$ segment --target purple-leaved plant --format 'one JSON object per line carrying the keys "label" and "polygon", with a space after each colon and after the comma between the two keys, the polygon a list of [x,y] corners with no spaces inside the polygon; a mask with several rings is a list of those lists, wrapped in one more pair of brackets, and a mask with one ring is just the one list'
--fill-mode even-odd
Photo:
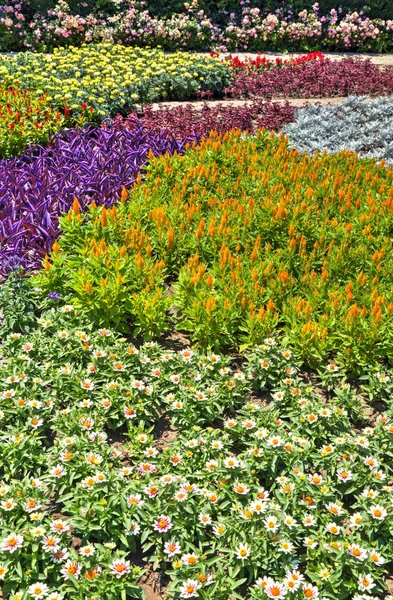
{"label": "purple-leaved plant", "polygon": [[0,161],[0,273],[4,275],[8,272],[10,259],[18,259],[18,264],[27,269],[37,268],[52,246],[58,235],[58,217],[69,209],[76,196],[82,209],[92,202],[109,206],[118,200],[123,187],[130,187],[146,163],[150,150],[156,155],[167,152],[171,153],[183,151],[188,140],[177,141],[169,132],[155,133],[136,120],[132,129],[105,129],[101,128],[73,129],[61,133],[54,137],[48,147],[34,146],[17,158]]}

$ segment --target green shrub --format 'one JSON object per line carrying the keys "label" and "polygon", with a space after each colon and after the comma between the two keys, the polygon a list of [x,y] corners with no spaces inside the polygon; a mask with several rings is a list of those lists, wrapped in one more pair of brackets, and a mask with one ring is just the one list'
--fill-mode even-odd
{"label": "green shrub", "polygon": [[[393,3],[389,0],[319,0],[320,15],[327,13],[333,8],[337,9],[341,7],[344,13],[348,12],[365,10],[370,17],[375,18],[389,19],[393,18]],[[72,13],[84,16],[92,12],[112,15],[127,8],[130,3],[125,0],[88,0],[82,3],[76,0],[69,0],[68,4]],[[226,23],[230,13],[240,14],[242,6],[239,0],[198,0],[198,8],[215,17],[217,22]],[[315,0],[252,0],[243,4],[246,6],[257,7],[263,10],[269,10],[273,11],[279,8],[286,10],[290,9],[295,13],[305,9],[312,9]],[[143,8],[148,10],[151,14],[161,16],[169,16],[174,13],[184,12],[186,0],[148,0],[143,3]],[[32,0],[26,10],[30,18],[37,12],[45,15],[49,9],[53,9],[58,3],[54,0]]]}
{"label": "green shrub", "polygon": [[[332,8],[337,9],[341,8],[344,13],[356,11],[365,11],[370,17],[375,18],[389,19],[393,18],[393,3],[389,0],[319,0],[319,15],[327,14]],[[242,6],[239,0],[198,0],[198,7],[203,10],[208,14],[214,16],[219,23],[227,23],[229,13],[240,14]],[[291,10],[296,14],[300,11],[306,9],[311,10],[316,0],[252,0],[249,2],[245,2],[244,6],[256,7],[262,10],[274,11],[278,9]],[[169,3],[164,0],[147,0],[146,6],[151,13],[162,16],[167,16],[174,12],[184,12],[184,0],[173,0]]]}

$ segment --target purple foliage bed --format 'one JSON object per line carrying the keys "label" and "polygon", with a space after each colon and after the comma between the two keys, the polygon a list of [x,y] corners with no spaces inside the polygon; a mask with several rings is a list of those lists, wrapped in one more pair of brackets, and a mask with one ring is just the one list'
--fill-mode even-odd
{"label": "purple foliage bed", "polygon": [[123,187],[129,188],[145,164],[150,150],[156,155],[167,152],[182,152],[188,140],[178,141],[168,132],[156,133],[137,121],[132,130],[122,129],[103,129],[90,127],[86,129],[72,129],[58,134],[47,147],[36,146],[31,148],[18,158],[0,161],[0,273],[5,274],[19,265],[27,269],[37,268],[59,234],[57,228],[59,215],[69,209],[76,196],[82,209],[91,203],[111,205],[118,200]]}

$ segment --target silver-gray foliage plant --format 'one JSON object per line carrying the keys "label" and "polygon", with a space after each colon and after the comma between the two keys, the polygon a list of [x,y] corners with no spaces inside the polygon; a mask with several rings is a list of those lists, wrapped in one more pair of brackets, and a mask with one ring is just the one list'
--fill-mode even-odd
{"label": "silver-gray foliage plant", "polygon": [[296,122],[284,126],[284,133],[289,136],[290,146],[306,153],[311,154],[317,150],[321,151],[325,150],[329,153],[334,153],[344,150],[349,150],[357,152],[364,158],[384,159],[389,164],[393,164],[393,96],[371,99],[365,96],[346,98],[341,104],[325,106],[316,105],[298,109],[295,114]]}

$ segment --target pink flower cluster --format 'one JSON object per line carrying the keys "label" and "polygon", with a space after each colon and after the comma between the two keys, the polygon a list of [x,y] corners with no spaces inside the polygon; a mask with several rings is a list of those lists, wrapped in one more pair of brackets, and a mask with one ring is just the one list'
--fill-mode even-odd
{"label": "pink flower cluster", "polygon": [[279,10],[272,14],[265,14],[260,9],[244,6],[239,20],[231,13],[227,26],[221,28],[213,23],[203,10],[198,9],[198,0],[186,5],[183,13],[161,18],[153,16],[138,3],[131,0],[126,8],[111,16],[98,16],[90,13],[86,17],[72,15],[66,0],[60,0],[46,15],[36,14],[33,20],[27,18],[21,0],[8,0],[7,5],[0,5],[0,51],[18,50],[26,48],[38,50],[51,49],[57,46],[76,45],[87,42],[109,41],[126,45],[153,46],[161,45],[165,49],[240,51],[277,50],[299,51],[317,49],[388,52],[393,47],[393,20],[371,19],[361,12],[354,12],[342,15],[333,8],[329,14],[320,16],[317,2],[310,11],[304,10],[293,16]]}

